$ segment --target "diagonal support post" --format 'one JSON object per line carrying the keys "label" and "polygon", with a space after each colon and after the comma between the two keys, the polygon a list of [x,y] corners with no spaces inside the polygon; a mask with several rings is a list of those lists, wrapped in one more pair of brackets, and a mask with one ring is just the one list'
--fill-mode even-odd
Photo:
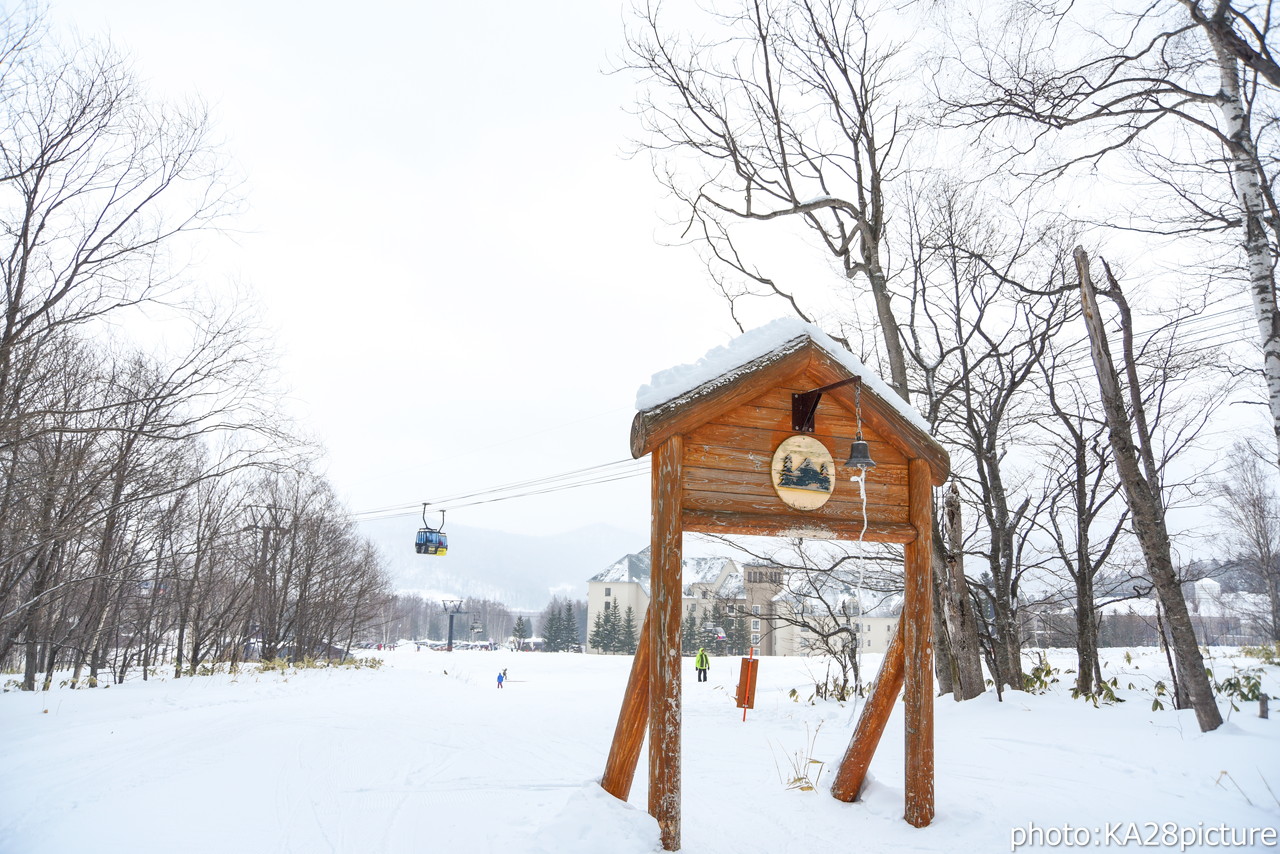
{"label": "diagonal support post", "polygon": [[861,790],[873,756],[903,685],[903,668],[902,621],[896,629],[882,663],[879,673],[860,716],[849,745],[842,759],[831,792],[838,800],[849,802],[856,800]]}
{"label": "diagonal support post", "polygon": [[609,793],[623,801],[628,800],[649,720],[650,610],[646,609],[630,674],[601,785]]}

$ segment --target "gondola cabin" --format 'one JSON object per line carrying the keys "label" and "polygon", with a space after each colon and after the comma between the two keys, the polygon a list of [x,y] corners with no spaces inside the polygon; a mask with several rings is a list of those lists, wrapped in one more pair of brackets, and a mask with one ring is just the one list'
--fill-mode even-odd
{"label": "gondola cabin", "polygon": [[415,551],[419,554],[442,556],[447,554],[448,543],[447,535],[440,531],[424,527],[417,532],[415,543]]}
{"label": "gondola cabin", "polygon": [[445,511],[441,510],[440,524],[438,528],[431,527],[427,521],[427,509],[429,504],[424,503],[422,520],[424,525],[418,530],[415,540],[415,551],[419,554],[423,554],[435,556],[443,556],[447,554],[448,544],[447,535],[443,533]]}

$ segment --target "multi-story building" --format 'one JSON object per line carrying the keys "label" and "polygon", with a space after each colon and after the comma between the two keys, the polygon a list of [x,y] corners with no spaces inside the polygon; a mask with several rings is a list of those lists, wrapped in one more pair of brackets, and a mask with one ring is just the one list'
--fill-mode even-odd
{"label": "multi-story building", "polygon": [[[884,652],[896,626],[901,597],[875,597],[873,602],[863,602],[867,597],[848,589],[823,597],[837,616],[833,618],[813,615],[787,588],[787,571],[774,565],[742,565],[727,557],[685,558],[682,570],[682,613],[691,624],[713,637],[729,621],[738,621],[744,632],[741,642],[755,649],[757,655],[806,655],[823,652],[815,638],[837,625],[848,628],[856,638],[861,652]],[[624,557],[588,581],[588,626],[594,626],[596,615],[614,606],[625,612],[629,606],[639,622],[650,601],[650,553],[648,549]],[[588,645],[587,652],[600,652]]]}
{"label": "multi-story building", "polygon": [[[627,555],[588,581],[588,626],[595,626],[596,615],[615,607],[624,612],[631,607],[637,621],[641,620],[649,604],[651,563],[650,552],[647,548],[638,553]],[[685,558],[682,568],[682,614],[693,614],[699,626],[710,622],[716,606],[731,601],[742,604],[735,599],[725,599],[742,587],[740,570],[732,559],[720,557]],[[585,651],[592,653],[600,652],[589,644]]]}

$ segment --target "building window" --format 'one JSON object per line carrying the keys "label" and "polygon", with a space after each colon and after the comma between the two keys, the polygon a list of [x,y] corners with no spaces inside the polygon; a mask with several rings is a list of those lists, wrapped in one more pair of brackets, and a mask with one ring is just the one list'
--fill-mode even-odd
{"label": "building window", "polygon": [[761,612],[761,606],[757,605],[751,605],[751,613],[754,615],[759,615]]}
{"label": "building window", "polygon": [[604,611],[609,611],[611,603],[609,601],[605,601],[604,604]]}
{"label": "building window", "polygon": [[758,645],[760,642],[760,635],[756,634],[752,634],[751,637],[751,641],[750,641],[752,645]]}
{"label": "building window", "polygon": [[759,631],[760,627],[760,620],[754,618],[751,622],[751,629],[754,631]]}
{"label": "building window", "polygon": [[606,598],[612,596],[611,588],[605,588],[604,591],[604,595]]}

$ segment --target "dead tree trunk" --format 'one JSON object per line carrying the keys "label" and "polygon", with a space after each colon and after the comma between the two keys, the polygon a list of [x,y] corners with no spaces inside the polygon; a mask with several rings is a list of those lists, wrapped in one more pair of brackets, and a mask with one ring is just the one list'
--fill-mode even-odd
{"label": "dead tree trunk", "polygon": [[[1130,421],[1098,308],[1087,255],[1081,246],[1073,252],[1080,280],[1084,314],[1116,464],[1148,571],[1166,615],[1178,670],[1202,731],[1211,731],[1223,723],[1208,679],[1185,601],[1173,567],[1164,509],[1158,484],[1144,475],[1138,456],[1150,457],[1153,452],[1145,430],[1140,430],[1142,445],[1136,446]],[[1130,387],[1131,402],[1140,427],[1146,422],[1139,391]],[[1112,278],[1110,284],[1116,297],[1120,298],[1118,283]]]}
{"label": "dead tree trunk", "polygon": [[[943,501],[943,559],[940,573],[935,573],[940,580],[938,597],[943,601],[935,609],[935,618],[942,624],[949,641],[951,672],[954,685],[954,699],[958,701],[971,699],[985,692],[985,688],[977,623],[964,572],[962,536],[962,510],[958,488],[952,482]],[[941,669],[944,664],[941,660],[937,666]]]}

